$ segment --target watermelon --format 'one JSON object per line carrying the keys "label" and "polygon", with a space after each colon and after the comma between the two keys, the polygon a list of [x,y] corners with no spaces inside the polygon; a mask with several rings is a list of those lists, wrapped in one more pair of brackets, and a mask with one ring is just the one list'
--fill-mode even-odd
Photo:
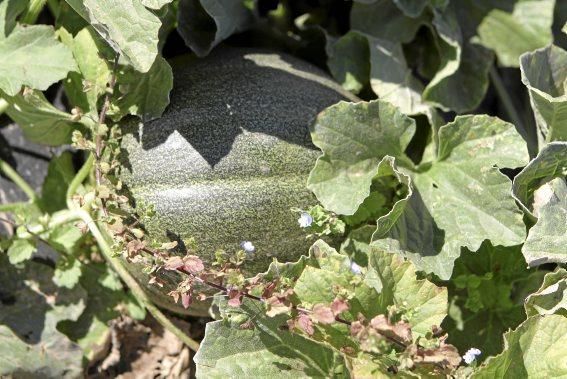
{"label": "watermelon", "polygon": [[[304,209],[317,202],[306,186],[307,177],[320,153],[311,142],[309,127],[319,112],[340,100],[357,100],[334,82],[322,70],[291,56],[273,51],[242,49],[222,47],[204,59],[181,57],[172,62],[174,82],[170,105],[161,118],[145,123],[125,123],[122,144],[122,180],[137,204],[153,205],[156,215],[144,225],[152,239],[165,242],[177,239],[181,244],[192,237],[196,243],[196,253],[206,263],[211,263],[218,248],[230,253],[239,250],[244,242],[251,242],[255,250],[248,252],[243,269],[248,276],[266,269],[274,257],[281,261],[294,261],[307,252],[310,244],[292,208]],[[129,270],[145,286],[156,303],[176,312],[184,312],[183,308],[175,304],[166,294],[181,279],[171,272],[165,275],[166,288],[147,286],[148,278],[141,271],[142,264],[127,263]],[[206,303],[189,308],[190,314],[203,314],[206,310]]]}

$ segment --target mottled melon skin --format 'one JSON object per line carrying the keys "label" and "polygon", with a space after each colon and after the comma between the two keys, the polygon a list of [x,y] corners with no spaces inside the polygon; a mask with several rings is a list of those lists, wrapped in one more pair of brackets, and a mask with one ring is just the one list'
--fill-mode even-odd
{"label": "mottled melon skin", "polygon": [[[309,126],[321,110],[345,98],[354,99],[318,69],[293,57],[270,51],[226,48],[220,48],[205,59],[183,58],[173,62],[174,84],[169,107],[161,118],[144,124],[126,126],[127,133],[122,141],[122,180],[135,199],[154,206],[157,215],[145,226],[152,238],[168,241],[178,237],[182,240],[192,237],[197,241],[197,254],[206,262],[211,262],[217,249],[233,252],[239,249],[242,241],[251,241],[257,250],[245,262],[244,270],[251,275],[265,270],[275,256],[281,261],[294,261],[308,251],[309,243],[297,222],[298,215],[291,212],[291,208],[305,208],[315,203],[315,199],[306,186],[307,177],[320,153],[310,141]],[[180,279],[170,272],[165,278],[167,284],[163,290],[153,286],[146,287],[156,303],[177,312],[184,311],[164,295]],[[136,264],[128,264],[129,269],[144,286],[148,279]],[[191,314],[203,314],[206,310],[205,303],[190,308]]]}

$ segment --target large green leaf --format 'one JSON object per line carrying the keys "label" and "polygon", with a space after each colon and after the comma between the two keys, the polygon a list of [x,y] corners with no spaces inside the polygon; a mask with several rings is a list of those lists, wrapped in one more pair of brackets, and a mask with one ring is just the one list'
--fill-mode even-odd
{"label": "large green leaf", "polygon": [[413,264],[394,254],[389,253],[375,247],[371,246],[368,255],[368,268],[374,272],[381,283],[379,302],[383,307],[394,305],[398,308],[410,310],[407,319],[411,326],[414,337],[423,336],[432,330],[432,326],[440,326],[447,313],[447,288],[439,287],[424,279],[417,279],[415,268]]}
{"label": "large green leaf", "polygon": [[71,290],[56,287],[52,281],[53,270],[49,266],[29,261],[23,269],[17,269],[2,258],[0,266],[0,277],[3,299],[10,299],[0,305],[0,375],[18,377],[67,378],[79,378],[82,374],[82,352],[79,346],[72,342],[56,328],[61,320],[76,320],[83,311],[85,292],[78,286]]}
{"label": "large green leaf", "polygon": [[[478,11],[479,5],[476,1],[471,4],[465,2],[453,3],[444,11],[435,9],[431,28],[435,30],[439,36],[436,43],[441,61],[440,70],[426,87],[423,94],[423,100],[438,107],[445,109],[452,109],[458,113],[462,113],[478,107],[485,95],[488,87],[488,71],[492,64],[492,53],[484,47],[470,43],[470,39],[476,32],[476,27],[481,17],[474,14]],[[432,55],[433,51],[427,51],[428,55]]]}
{"label": "large green leaf", "polygon": [[285,378],[294,377],[331,377],[335,378],[348,377],[348,373],[341,355],[328,348],[297,334],[279,328],[286,323],[286,316],[277,316],[272,318],[262,315],[265,311],[261,304],[245,301],[241,307],[247,314],[256,315],[251,319],[253,326],[249,329],[241,328],[237,325],[232,325],[227,321],[209,322],[206,327],[205,337],[194,359],[197,367],[196,378],[253,377]]}
{"label": "large green leaf", "polygon": [[518,201],[528,213],[533,215],[534,205],[534,193],[543,184],[556,177],[565,178],[567,171],[567,142],[553,142],[544,147],[534,159],[514,178],[513,185],[513,194]]}
{"label": "large green leaf", "polygon": [[479,42],[486,47],[494,50],[500,64],[507,67],[518,67],[520,57],[523,53],[544,47],[552,42],[553,38],[551,30],[555,0],[521,0],[516,2],[511,13],[498,9],[494,9],[483,19],[478,28]]}
{"label": "large green leaf", "polygon": [[557,178],[542,185],[535,193],[535,199],[537,203],[538,211],[538,219],[536,223],[530,230],[522,250],[527,262],[531,266],[552,262],[563,263],[567,263],[567,184],[564,178]]}
{"label": "large green leaf", "polygon": [[[488,87],[488,71],[491,64],[492,54],[488,49],[470,43],[469,39],[476,34],[476,27],[482,18],[482,14],[477,15],[479,7],[477,3],[449,3],[441,1],[358,1],[353,5],[351,13],[351,32],[339,40],[339,44],[352,33],[361,33],[368,38],[370,48],[367,59],[365,52],[361,50],[360,37],[357,42],[351,38],[347,41],[358,45],[350,45],[351,50],[356,47],[357,55],[334,55],[333,64],[345,68],[357,68],[352,74],[360,74],[370,59],[372,89],[380,98],[390,101],[400,107],[404,113],[413,114],[422,113],[428,115],[432,122],[432,106],[461,113],[475,108],[480,104]],[[421,68],[427,66],[428,74],[423,76],[432,79],[424,86],[408,66],[417,65]],[[430,44],[424,45],[422,37],[428,33],[431,37]],[[416,45],[405,46],[402,53],[402,45],[412,41],[422,41]],[[416,33],[421,26],[427,27],[428,31],[418,33],[416,39]],[[414,61],[408,64],[405,57],[409,55]]]}
{"label": "large green leaf", "polygon": [[559,47],[552,45],[548,47],[524,54],[520,58],[520,65],[522,76],[522,80],[529,90],[531,104],[539,131],[544,138],[546,142],[555,141],[567,141],[567,93],[565,92],[567,83],[567,52]]}
{"label": "large green leaf", "polygon": [[535,316],[531,317],[514,330],[505,334],[505,350],[499,355],[488,359],[473,376],[474,378],[558,378],[567,376],[567,362],[565,358],[567,341],[567,317],[555,315]]}
{"label": "large green leaf", "polygon": [[363,1],[355,1],[352,7],[350,18],[351,29],[356,30],[377,38],[404,43],[410,42],[415,35],[418,29],[428,21],[427,16],[423,15],[417,18],[408,17],[391,0],[378,0],[373,2]]}
{"label": "large green leaf", "polygon": [[26,27],[17,26],[8,37],[0,41],[0,89],[10,96],[15,96],[21,89],[23,85],[36,89],[45,90],[52,84],[66,77],[67,73],[76,69],[76,65],[70,50],[56,39],[53,27],[45,25],[34,25]]}
{"label": "large green leaf", "polygon": [[331,73],[335,79],[340,84],[347,90],[357,94],[368,85],[370,76],[370,55],[368,43],[368,39],[364,34],[354,31],[350,31],[340,38],[335,39],[327,35],[326,52],[328,57],[327,64]]}
{"label": "large green leaf", "polygon": [[328,108],[319,115],[312,129],[312,141],[325,153],[318,160],[308,179],[308,186],[326,208],[339,214],[352,215],[369,195],[371,181],[377,173],[379,163],[387,155],[393,156],[400,162],[410,162],[404,152],[415,130],[415,122],[387,102],[375,101],[367,103],[361,102],[357,104],[342,102]]}
{"label": "large green leaf", "polygon": [[109,62],[105,59],[112,59],[112,51],[99,37],[94,29],[89,26],[80,30],[74,37],[64,29],[59,29],[59,34],[61,39],[72,51],[78,66],[77,72],[70,73],[68,79],[64,82],[66,94],[72,105],[77,106],[86,114],[90,114],[90,117],[97,121],[98,116],[97,100],[106,92],[106,86],[110,79],[111,73]]}
{"label": "large green leaf", "polygon": [[451,275],[454,259],[458,257],[463,246],[475,252],[484,240],[489,239],[496,245],[510,246],[522,243],[526,234],[521,214],[510,194],[510,181],[498,168],[523,166],[528,159],[527,150],[521,137],[517,134],[513,125],[490,116],[463,116],[440,128],[437,160],[412,175],[415,187],[412,196],[408,201],[405,212],[390,231],[388,238],[376,240],[372,243],[387,250],[400,253],[412,260],[420,269],[437,274],[443,279],[448,279]]}
{"label": "large green leaf", "polygon": [[252,11],[245,6],[244,1],[238,0],[180,0],[178,16],[178,30],[187,45],[199,56],[206,56],[214,47],[234,33],[240,32],[248,28],[253,20]]}
{"label": "large green leaf", "polygon": [[119,119],[129,114],[138,116],[144,121],[150,121],[160,117],[169,103],[169,96],[170,92],[173,87],[173,75],[171,67],[163,57],[158,56],[149,71],[145,73],[141,73],[126,67],[120,69],[117,76],[117,81],[118,85],[112,100],[111,107],[108,113],[115,119]]}
{"label": "large green leaf", "polygon": [[33,90],[25,90],[24,92],[13,96],[4,96],[4,99],[8,102],[9,106],[6,112],[22,129],[25,137],[32,142],[55,146],[71,142],[71,135],[74,130],[81,127],[81,123],[75,122],[75,117],[68,113],[55,108],[44,96],[41,92]]}
{"label": "large green leaf", "polygon": [[535,292],[527,297],[525,303],[525,309],[528,317],[539,314],[540,315],[544,315],[557,314],[567,316],[567,270],[558,267],[554,272],[546,274],[540,288]]}
{"label": "large green leaf", "polygon": [[140,0],[66,0],[68,4],[92,26],[113,48],[117,52],[124,56],[136,70],[144,73],[150,70],[158,54],[158,34],[161,24],[159,17],[145,7]]}
{"label": "large green leaf", "polygon": [[[482,358],[499,353],[503,347],[501,338],[497,337],[511,328],[517,327],[525,318],[523,302],[523,297],[515,298],[517,294],[533,280],[541,280],[541,276],[532,276],[536,270],[526,268],[526,263],[521,253],[519,246],[509,247],[494,246],[487,242],[476,252],[465,250],[456,261],[451,279],[448,283],[449,294],[453,311],[448,313],[453,317],[447,317],[442,326],[449,336],[448,342],[454,345],[462,352],[474,347],[482,351]],[[455,317],[457,309],[461,317]],[[535,289],[540,285],[536,282]]]}

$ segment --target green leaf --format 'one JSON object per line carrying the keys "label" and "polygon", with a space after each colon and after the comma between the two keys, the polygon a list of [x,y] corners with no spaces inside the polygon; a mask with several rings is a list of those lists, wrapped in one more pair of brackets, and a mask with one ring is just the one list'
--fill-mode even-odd
{"label": "green leaf", "polygon": [[85,357],[89,360],[93,359],[100,351],[104,351],[104,344],[109,332],[109,322],[121,315],[120,310],[134,301],[129,294],[125,292],[119,277],[104,263],[90,263],[86,265],[81,265],[80,286],[88,291],[88,300],[85,310],[78,319],[71,321],[65,321],[59,324],[58,329],[80,345],[84,352]]}
{"label": "green leaf", "polygon": [[53,269],[41,263],[28,262],[24,269],[18,269],[6,263],[1,257],[0,282],[3,298],[12,300],[8,303],[3,303],[0,318],[0,375],[11,377],[75,378],[81,376],[83,371],[81,362],[82,352],[79,346],[72,342],[63,334],[57,330],[58,323],[63,320],[76,320],[83,311],[85,292],[79,285],[72,290],[56,287],[52,281]]}
{"label": "green leaf", "polygon": [[107,59],[112,57],[112,51],[100,38],[96,32],[92,27],[87,27],[80,30],[74,37],[63,28],[58,31],[61,39],[72,51],[78,66],[78,71],[70,73],[66,81],[64,82],[66,94],[72,104],[79,107],[83,113],[88,114],[94,119],[98,119],[97,110],[97,100],[105,93],[107,84],[110,79],[111,71]]}
{"label": "green leaf", "polygon": [[0,89],[10,96],[15,96],[21,89],[23,85],[36,89],[45,90],[52,84],[66,77],[67,73],[76,69],[76,65],[72,55],[68,48],[56,39],[53,27],[45,25],[32,25],[27,27],[17,26],[8,37],[0,41]]}
{"label": "green leaf", "polygon": [[140,0],[143,5],[147,7],[152,9],[156,9],[156,10],[161,8],[165,5],[170,3],[174,0]]}
{"label": "green leaf", "polygon": [[66,208],[66,193],[68,187],[75,175],[75,171],[72,159],[73,159],[72,154],[68,151],[66,151],[57,157],[52,158],[49,164],[47,175],[44,180],[42,187],[41,207],[46,212],[51,213]]}
{"label": "green leaf", "polygon": [[513,185],[513,195],[529,214],[533,216],[534,202],[535,202],[534,195],[535,191],[543,184],[557,177],[564,178],[567,173],[567,142],[553,142],[544,147],[534,159],[514,178]]}
{"label": "green leaf", "polygon": [[17,17],[26,9],[29,0],[5,0],[0,3],[0,41],[6,38],[12,31],[15,27],[17,23],[16,22]]}
{"label": "green leaf", "polygon": [[197,56],[202,57],[207,55],[214,47],[234,33],[240,32],[248,28],[253,20],[252,12],[245,6],[243,1],[227,0],[180,0],[178,11],[178,31],[184,40],[187,46],[191,48]]}
{"label": "green leaf", "polygon": [[[47,240],[52,247],[63,253],[72,254],[75,252],[75,248],[78,242],[82,239],[83,235],[77,226],[73,223],[61,225],[49,231],[49,235],[47,236]],[[57,213],[52,216],[57,218]],[[66,212],[65,210],[60,213]]]}
{"label": "green leaf", "polygon": [[567,252],[565,248],[567,245],[567,184],[564,178],[556,178],[540,187],[535,193],[535,198],[538,205],[538,219],[536,223],[529,231],[528,236],[523,246],[522,251],[529,265],[532,266],[553,262],[562,263],[567,263]]}
{"label": "green leaf", "polygon": [[505,377],[516,378],[557,378],[567,376],[567,360],[565,360],[565,347],[567,343],[567,318],[559,315],[550,315],[548,316],[535,316],[531,317],[514,330],[505,334],[505,350],[499,355],[488,359],[473,376],[473,378],[501,378]]}
{"label": "green leaf", "polygon": [[447,313],[447,288],[439,287],[424,279],[417,279],[416,270],[413,264],[394,254],[389,253],[375,247],[371,246],[368,255],[368,267],[375,272],[381,283],[379,302],[383,307],[393,305],[400,309],[408,309],[407,320],[411,324],[413,337],[423,336],[432,330],[432,326],[440,326]]}
{"label": "green leaf", "polygon": [[540,288],[534,293],[528,296],[525,302],[525,310],[528,317],[536,315],[544,315],[557,314],[567,316],[567,270],[558,267],[554,272],[546,274]]}
{"label": "green leaf", "polygon": [[6,111],[9,116],[22,128],[25,137],[29,140],[33,142],[54,146],[70,143],[73,130],[80,128],[82,125],[74,121],[73,115],[59,110],[49,103],[42,93],[38,91],[24,90],[24,92],[13,96],[2,96],[10,105]]}
{"label": "green leaf", "polygon": [[565,93],[565,84],[567,80],[567,52],[559,47],[551,45],[548,47],[524,54],[520,58],[520,65],[522,76],[522,81],[529,90],[531,104],[539,131],[546,141],[567,141],[567,93]]}
{"label": "green leaf", "polygon": [[[322,241],[317,241],[312,247],[310,256],[315,257],[315,262],[305,268],[295,283],[294,292],[302,304],[330,304],[336,296],[336,287],[355,295],[350,302],[350,308],[343,316],[349,320],[356,320],[360,312],[368,319],[380,314],[388,314],[390,308],[395,307],[397,311],[405,313],[405,319],[410,323],[414,339],[431,331],[432,325],[440,326],[447,313],[447,290],[424,279],[417,279],[413,264],[396,255],[371,246],[366,249],[368,264],[368,272],[360,274],[360,281],[352,280],[358,275],[352,272],[351,264],[352,260],[347,256],[339,253]],[[331,337],[326,341],[340,349],[341,344]],[[341,329],[345,325],[333,325],[332,327]]]}
{"label": "green leaf", "polygon": [[64,287],[70,289],[74,287],[78,284],[81,274],[81,262],[73,257],[60,257],[57,263],[54,273],[53,279],[54,283],[60,287]]}
{"label": "green leaf", "polygon": [[327,63],[331,72],[335,78],[347,90],[358,93],[370,83],[372,90],[381,99],[399,107],[402,112],[409,115],[420,114],[427,114],[431,119],[434,110],[422,101],[421,96],[423,85],[413,75],[406,62],[401,43],[376,38],[357,31],[349,31],[345,36],[335,40],[327,36],[327,50],[328,59]]}
{"label": "green leaf", "polygon": [[150,121],[160,117],[169,103],[169,94],[173,86],[173,75],[171,67],[163,57],[158,56],[150,69],[147,73],[141,73],[133,70],[127,67],[120,69],[117,75],[117,81],[118,85],[113,96],[109,113],[113,119],[117,120],[129,114],[138,116],[144,121]]}
{"label": "green leaf", "polygon": [[326,347],[297,334],[280,329],[280,325],[285,325],[286,319],[283,315],[270,318],[263,315],[265,311],[261,304],[245,301],[241,307],[246,313],[256,316],[250,319],[254,328],[246,329],[231,325],[226,321],[207,322],[204,339],[194,359],[197,367],[196,378],[257,377],[283,378],[296,377],[321,377],[348,378],[348,373],[342,358],[339,354]]}
{"label": "green leaf", "polygon": [[[427,5],[433,2],[437,2],[434,0],[392,0],[398,7],[401,10],[409,17],[417,17],[423,12]],[[445,0],[446,3],[449,0]]]}
{"label": "green leaf", "polygon": [[414,191],[396,225],[390,230],[388,238],[375,240],[373,244],[402,254],[413,261],[419,269],[437,274],[441,279],[448,279],[451,275],[454,259],[458,257],[462,246],[475,251],[486,238],[496,245],[510,246],[522,243],[525,237],[525,229],[521,214],[510,194],[510,180],[498,170],[505,167],[515,168],[524,165],[528,157],[525,144],[512,125],[490,116],[458,116],[455,121],[439,128],[439,144],[436,161],[423,167],[412,175],[414,182]]}
{"label": "green leaf", "polygon": [[409,162],[404,152],[415,130],[415,122],[388,103],[380,101],[352,103],[341,102],[328,108],[319,114],[311,132],[313,143],[323,151],[324,155],[319,158],[308,179],[308,188],[312,190],[323,205],[328,209],[339,214],[352,215],[369,195],[371,181],[377,173],[379,164],[386,155]]}
{"label": "green leaf", "polygon": [[472,6],[459,1],[458,5],[449,6],[446,11],[434,10],[434,18],[432,24],[439,36],[436,40],[439,52],[440,66],[435,76],[423,91],[423,101],[446,110],[451,109],[460,114],[478,107],[485,95],[488,88],[488,71],[492,64],[493,55],[489,50],[478,45],[472,44],[468,41],[476,33],[476,25],[470,25],[472,14],[476,11],[477,3]]}
{"label": "green leaf", "polygon": [[391,0],[378,0],[373,2],[363,1],[354,1],[350,15],[350,24],[352,30],[356,30],[377,38],[404,43],[410,42],[414,37],[418,29],[427,22],[427,17],[423,15],[417,18],[408,17]]}
{"label": "green leaf", "polygon": [[518,67],[520,57],[523,53],[544,47],[552,42],[553,38],[551,30],[555,0],[528,0],[516,2],[512,13],[498,9],[494,9],[483,19],[478,28],[479,41],[482,45],[495,51],[497,57],[500,64],[506,67]]}
{"label": "green leaf", "polygon": [[327,64],[332,75],[337,81],[340,84],[347,90],[357,94],[369,83],[370,70],[368,41],[366,37],[360,33],[354,31],[350,31],[340,38],[334,39],[327,35],[326,52],[328,57]]}
{"label": "green leaf", "polygon": [[460,351],[464,352],[473,347],[480,349],[482,353],[481,359],[500,352],[503,348],[502,341],[498,336],[510,329],[518,326],[525,318],[523,303],[524,297],[516,297],[522,288],[523,284],[531,280],[531,275],[536,271],[527,269],[519,246],[510,247],[494,246],[485,241],[476,253],[465,249],[456,261],[451,280],[448,284],[449,296],[453,307],[461,313],[461,320],[450,317],[446,318],[442,327],[449,334],[448,342],[456,346]]}
{"label": "green leaf", "polygon": [[66,0],[69,5],[91,25],[106,41],[115,51],[125,57],[130,64],[138,71],[144,73],[149,71],[158,55],[158,34],[161,24],[161,20],[138,0],[123,0],[119,1],[109,0]]}
{"label": "green leaf", "polygon": [[17,264],[25,261],[30,259],[36,250],[36,244],[32,241],[25,239],[17,239],[12,243],[7,252],[9,258],[10,264]]}

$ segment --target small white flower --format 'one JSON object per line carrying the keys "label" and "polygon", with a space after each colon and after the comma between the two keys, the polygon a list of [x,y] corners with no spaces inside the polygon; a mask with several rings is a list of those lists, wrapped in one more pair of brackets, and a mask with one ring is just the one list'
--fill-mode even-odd
{"label": "small white flower", "polygon": [[353,261],[351,261],[350,268],[351,272],[356,275],[360,275],[362,271],[361,272],[361,267]]}
{"label": "small white flower", "polygon": [[481,351],[479,349],[475,348],[470,348],[462,357],[466,364],[471,364],[477,357],[477,356],[481,355]]}
{"label": "small white flower", "polygon": [[247,253],[251,253],[255,251],[255,246],[251,243],[253,242],[247,241],[242,241],[240,245],[242,249],[246,251]]}
{"label": "small white flower", "polygon": [[311,226],[312,222],[313,222],[313,218],[310,214],[306,212],[302,212],[298,220],[300,227],[305,228]]}

